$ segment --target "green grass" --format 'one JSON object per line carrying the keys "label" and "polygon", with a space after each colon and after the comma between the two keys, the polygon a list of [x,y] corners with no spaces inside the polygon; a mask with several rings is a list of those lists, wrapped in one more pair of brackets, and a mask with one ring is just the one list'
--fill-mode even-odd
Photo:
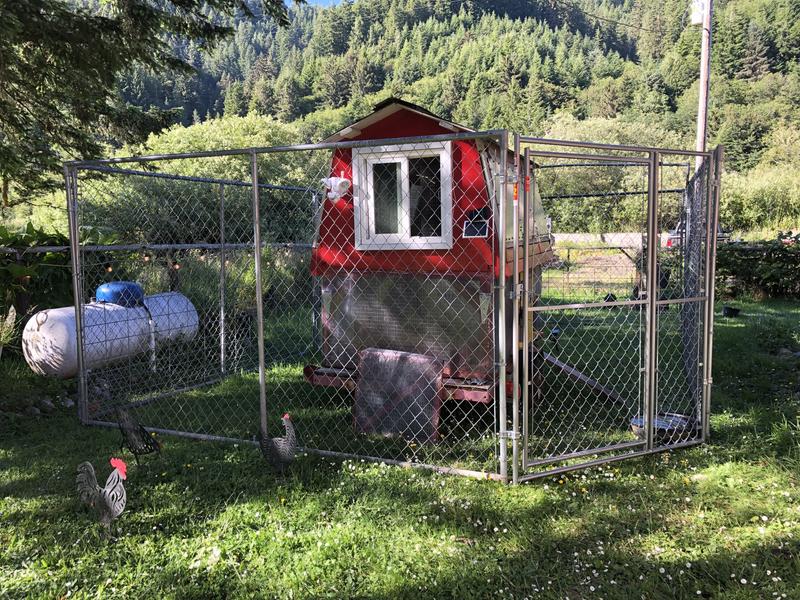
{"label": "green grass", "polygon": [[[104,541],[96,525],[78,507],[73,493],[75,465],[91,459],[103,477],[109,470],[107,458],[118,451],[117,431],[79,426],[71,410],[40,420],[18,420],[0,433],[0,597],[346,598],[494,597],[597,598],[749,598],[800,597],[800,386],[797,357],[786,356],[759,332],[798,331],[800,303],[737,303],[744,315],[737,320],[717,317],[711,445],[627,461],[516,487],[373,464],[300,456],[285,481],[270,474],[254,446],[204,443],[164,436],[164,456],[129,464],[128,508],[116,524],[117,542]],[[234,382],[224,391],[235,398],[243,384]]]}

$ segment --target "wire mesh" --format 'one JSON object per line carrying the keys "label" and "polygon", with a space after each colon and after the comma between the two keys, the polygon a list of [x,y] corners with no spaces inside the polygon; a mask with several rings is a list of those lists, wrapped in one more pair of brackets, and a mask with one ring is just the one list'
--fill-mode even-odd
{"label": "wire mesh", "polygon": [[[537,152],[534,141],[526,157],[527,177],[536,181],[548,230],[552,235],[553,260],[531,270],[531,307],[522,317],[532,340],[525,384],[530,390],[528,403],[523,408],[523,466],[529,470],[524,479],[700,440],[707,415],[703,413],[703,371],[705,359],[706,307],[708,213],[712,160],[707,159],[696,173],[685,157],[643,149],[647,157],[638,158],[632,149],[603,148],[608,154],[597,156],[598,148],[574,158],[565,153]],[[654,273],[647,272],[650,252],[655,252]],[[655,231],[652,251],[647,238]]]}
{"label": "wire mesh", "polygon": [[[706,423],[707,303],[712,163],[693,176],[686,163],[637,158],[629,149],[616,158],[543,152],[537,155],[507,152],[507,134],[481,133],[273,148],[132,160],[135,166],[99,162],[71,166],[67,179],[79,256],[74,274],[81,335],[82,418],[92,424],[114,423],[116,407],[123,406],[149,429],[199,437],[254,440],[264,419],[268,435],[281,435],[280,415],[291,413],[301,449],[431,466],[469,474],[519,479],[518,466],[530,476],[591,463],[600,454],[629,455],[700,439],[700,424]],[[141,286],[145,299],[131,304],[95,300],[98,286],[113,281]]]}
{"label": "wire mesh", "polygon": [[[301,448],[491,473],[499,473],[496,408],[496,251],[493,232],[497,198],[494,176],[485,163],[496,159],[497,141],[461,138],[389,145],[382,143],[270,149],[257,154],[258,223],[254,223],[253,189],[246,172],[246,157],[186,157],[149,163],[133,169],[105,166],[77,170],[77,200],[79,229],[103,231],[104,244],[81,244],[80,290],[87,417],[90,422],[114,421],[114,407],[127,406],[145,427],[188,434],[250,440],[259,429],[258,338],[263,338],[267,434],[280,435],[280,415],[291,413]],[[145,290],[144,306],[126,307],[93,301],[98,285],[112,281],[136,282]],[[436,391],[436,401],[421,405],[414,385]],[[255,252],[260,252],[262,295],[256,294]],[[363,392],[376,378],[384,383],[382,396]],[[400,359],[365,361],[367,351],[386,357],[400,352]],[[158,301],[167,305],[165,317],[150,314]],[[414,368],[416,357],[434,360],[426,369]],[[262,245],[258,250],[254,235],[256,224]],[[257,304],[264,310],[259,330]],[[426,387],[420,377],[437,380]],[[494,158],[486,149],[494,143]]]}

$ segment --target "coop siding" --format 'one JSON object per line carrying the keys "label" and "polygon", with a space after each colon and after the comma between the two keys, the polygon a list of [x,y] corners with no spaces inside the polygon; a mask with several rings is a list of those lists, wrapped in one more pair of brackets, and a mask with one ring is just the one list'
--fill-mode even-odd
{"label": "coop siding", "polygon": [[411,352],[438,358],[448,376],[485,378],[491,373],[493,340],[490,279],[441,277],[436,278],[390,273],[350,273],[321,278],[323,301],[323,366],[354,371],[357,365],[359,351],[369,347]]}

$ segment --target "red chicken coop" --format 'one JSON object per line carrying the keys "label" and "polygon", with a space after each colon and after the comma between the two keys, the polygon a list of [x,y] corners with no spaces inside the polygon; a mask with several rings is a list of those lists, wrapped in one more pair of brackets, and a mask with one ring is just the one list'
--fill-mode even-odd
{"label": "red chicken coop", "polygon": [[[523,241],[517,253],[512,251],[511,215],[507,215],[506,236],[497,236],[494,181],[498,181],[498,156],[502,151],[496,139],[460,139],[426,142],[424,137],[471,131],[409,103],[391,98],[378,105],[372,114],[331,135],[325,143],[370,140],[370,145],[334,149],[329,178],[322,182],[329,191],[322,207],[310,265],[318,290],[318,339],[321,345],[321,364],[305,366],[304,375],[312,385],[351,389],[354,393],[354,421],[357,432],[402,435],[424,440],[439,439],[442,408],[445,403],[476,403],[491,406],[495,393],[497,310],[500,301],[511,311],[510,300],[496,297],[499,277],[511,281],[515,268],[522,271],[524,263],[535,272],[552,257],[549,234],[545,231],[527,240],[528,262],[523,260]],[[376,146],[374,140],[412,138],[411,142]],[[509,182],[507,191],[518,199],[521,189]],[[538,211],[537,225],[545,223],[539,200]],[[500,243],[506,243],[505,260],[501,263]]]}

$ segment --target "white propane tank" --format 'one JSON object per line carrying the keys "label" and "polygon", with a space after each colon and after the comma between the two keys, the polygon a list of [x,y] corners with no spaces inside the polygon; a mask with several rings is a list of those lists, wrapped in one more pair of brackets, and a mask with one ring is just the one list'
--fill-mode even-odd
{"label": "white propane tank", "polygon": [[[126,307],[111,303],[92,302],[84,305],[83,319],[84,333],[84,356],[85,368],[92,369],[101,367],[122,359],[151,350],[151,317],[152,321],[152,339],[155,345],[193,339],[198,330],[199,318],[195,308],[187,297],[177,292],[169,292],[144,297],[144,306]],[[63,307],[41,311],[32,316],[24,328],[22,336],[23,353],[30,368],[38,374],[66,378],[72,377],[78,374],[75,313],[74,307]]]}

